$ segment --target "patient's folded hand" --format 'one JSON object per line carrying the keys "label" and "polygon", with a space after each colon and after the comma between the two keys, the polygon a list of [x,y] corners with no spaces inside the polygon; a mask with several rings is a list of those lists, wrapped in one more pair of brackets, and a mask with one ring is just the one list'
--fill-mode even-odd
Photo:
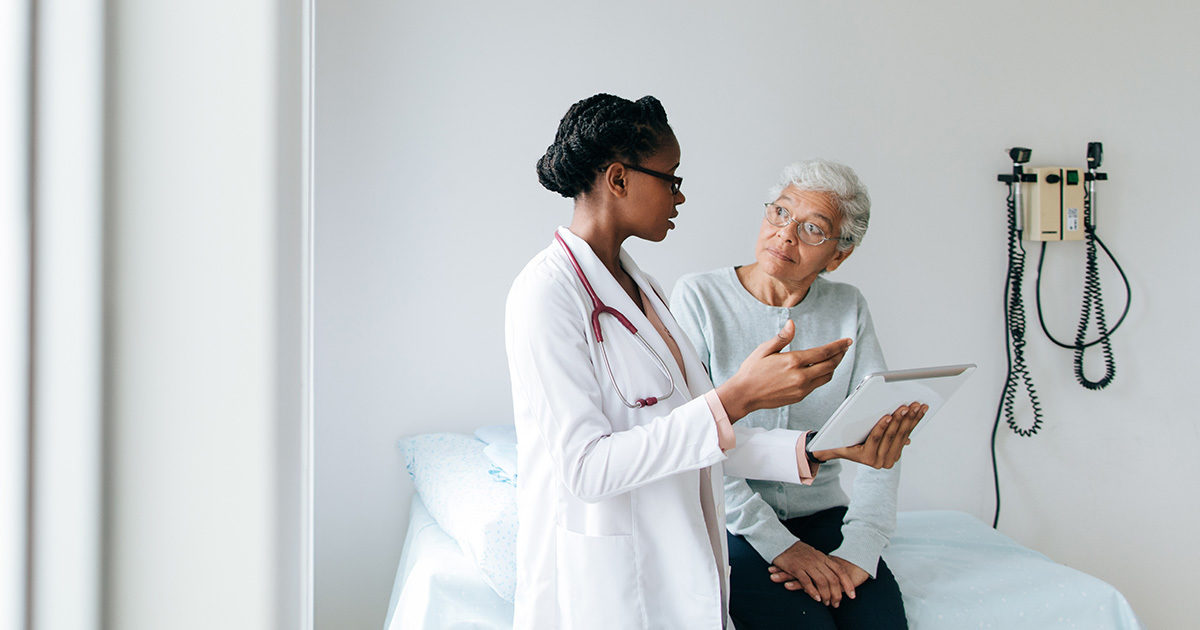
{"label": "patient's folded hand", "polygon": [[855,577],[839,562],[840,558],[830,556],[801,541],[798,541],[773,560],[768,568],[771,580],[790,590],[803,590],[815,600],[834,607],[839,607],[843,594],[855,598],[855,587],[863,581],[855,581]]}

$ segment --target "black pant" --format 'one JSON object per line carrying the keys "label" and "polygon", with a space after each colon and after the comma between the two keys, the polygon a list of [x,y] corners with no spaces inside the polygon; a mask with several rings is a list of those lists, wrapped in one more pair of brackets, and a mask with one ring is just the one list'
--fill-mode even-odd
{"label": "black pant", "polygon": [[[855,590],[856,599],[844,596],[837,609],[812,599],[804,590],[790,591],[769,579],[769,560],[764,560],[743,537],[727,532],[730,563],[732,567],[730,609],[731,617],[739,630],[769,630],[789,628],[841,629],[845,630],[864,629],[877,630],[908,627],[900,592],[893,575],[881,558],[874,579],[869,578]],[[802,541],[822,552],[829,553],[842,543],[841,525],[847,508],[838,506],[809,516],[782,521],[784,525]]]}

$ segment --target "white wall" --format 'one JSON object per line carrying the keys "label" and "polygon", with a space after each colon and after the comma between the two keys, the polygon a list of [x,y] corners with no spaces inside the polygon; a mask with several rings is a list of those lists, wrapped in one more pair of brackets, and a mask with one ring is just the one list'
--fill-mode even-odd
{"label": "white wall", "polygon": [[[901,500],[903,509],[953,508],[990,520],[993,500],[987,445],[1003,376],[1004,187],[994,177],[1009,167],[1003,150],[1017,144],[1034,148],[1034,164],[1082,164],[1086,141],[1103,140],[1111,182],[1101,187],[1100,232],[1129,273],[1136,294],[1128,321],[1116,337],[1117,381],[1099,394],[1074,385],[1070,357],[1035,332],[1030,351],[1047,416],[1046,430],[1032,440],[1002,434],[1003,533],[1120,588],[1149,627],[1181,627],[1200,615],[1200,602],[1190,595],[1200,510],[1190,490],[1200,478],[1200,432],[1183,395],[1200,334],[1182,316],[1199,308],[1192,238],[1200,224],[1189,186],[1200,106],[1200,8],[1188,2],[1139,3],[1102,10],[1087,2],[1006,2],[965,9],[963,3],[720,3],[455,3],[319,2],[317,9],[316,232],[316,587],[318,628],[379,627],[400,550],[412,488],[394,443],[401,436],[430,431],[462,431],[512,418],[501,324],[510,279],[570,216],[570,203],[538,187],[533,168],[570,103],[596,92],[660,97],[680,140],[687,201],[667,242],[627,246],[669,288],[682,273],[749,261],[765,190],[789,160],[819,155],[851,163],[871,187],[876,212],[865,245],[832,278],[857,284],[870,301],[889,362],[896,367],[971,360],[981,365],[972,382],[907,453]],[[1079,311],[1082,247],[1062,243],[1050,252],[1046,281],[1047,315],[1059,336],[1071,338]],[[1121,310],[1119,283],[1105,267],[1110,322]]]}

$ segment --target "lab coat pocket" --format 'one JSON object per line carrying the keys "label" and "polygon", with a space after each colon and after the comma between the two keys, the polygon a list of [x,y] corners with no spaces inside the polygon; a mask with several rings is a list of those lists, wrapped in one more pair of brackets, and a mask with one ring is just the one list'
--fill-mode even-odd
{"label": "lab coat pocket", "polygon": [[633,535],[599,536],[580,534],[558,525],[556,545],[558,564],[557,570],[559,606],[564,612],[563,618],[573,620],[580,625],[575,628],[636,628],[644,626],[639,612],[641,604],[637,579]]}
{"label": "lab coat pocket", "polygon": [[632,524],[631,493],[623,493],[597,502],[587,502],[573,498],[564,499],[558,513],[558,525],[574,533],[596,536],[606,536],[627,535],[632,533]]}

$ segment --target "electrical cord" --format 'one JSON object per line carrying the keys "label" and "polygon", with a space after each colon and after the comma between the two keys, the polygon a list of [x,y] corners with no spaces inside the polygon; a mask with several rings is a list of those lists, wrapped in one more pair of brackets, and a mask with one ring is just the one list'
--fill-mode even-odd
{"label": "electrical cord", "polygon": [[[1107,175],[1096,171],[1102,160],[1102,144],[1090,141],[1087,148],[1088,186],[1084,188],[1084,217],[1085,264],[1082,309],[1073,344],[1067,344],[1054,337],[1046,325],[1041,302],[1041,277],[1047,243],[1043,242],[1038,258],[1035,297],[1039,323],[1046,336],[1056,345],[1074,351],[1073,363],[1076,379],[1080,385],[1089,390],[1100,390],[1111,384],[1115,376],[1115,363],[1110,338],[1126,320],[1132,301],[1132,291],[1129,279],[1111,251],[1094,231],[1092,189],[1095,181],[1107,179]],[[1036,182],[1036,176],[1024,174],[1022,165],[1028,162],[1031,151],[1023,147],[1013,147],[1008,152],[1013,161],[1012,175],[1000,174],[997,179],[1009,185],[1007,201],[1008,219],[1008,262],[1004,298],[1007,372],[991,435],[991,458],[995,495],[995,511],[992,526],[997,528],[1001,507],[1001,502],[996,445],[1002,415],[1010,429],[1023,438],[1037,433],[1042,423],[1042,411],[1025,358],[1025,314],[1022,295],[1025,254],[1017,213],[1021,182]],[[1107,327],[1098,268],[1097,243],[1110,259],[1125,285],[1126,301],[1121,315],[1111,330]],[[1099,380],[1092,381],[1084,374],[1084,354],[1087,348],[1100,344],[1106,371]],[[1015,407],[1017,391],[1022,384],[1025,388],[1033,415],[1033,423],[1024,429],[1015,421]],[[1093,314],[1099,334],[1096,339],[1086,341]]]}
{"label": "electrical cord", "polygon": [[[1064,343],[1052,335],[1046,324],[1041,301],[1041,278],[1047,242],[1043,242],[1038,258],[1035,297],[1039,323],[1047,338],[1060,347],[1074,351],[1075,376],[1080,385],[1090,390],[1103,389],[1111,383],[1115,375],[1115,365],[1110,338],[1126,320],[1132,300],[1131,286],[1126,274],[1115,257],[1093,228],[1090,190],[1084,189],[1085,267],[1082,311],[1073,344]],[[1028,437],[1038,433],[1042,423],[1042,411],[1025,358],[1025,314],[1022,296],[1022,283],[1026,255],[1016,223],[1016,202],[1012,182],[1007,199],[1009,243],[1009,260],[1004,293],[1005,311],[1007,369],[1004,389],[998,407],[991,438],[991,457],[995,495],[994,528],[998,526],[1001,504],[996,445],[1002,415],[1011,430],[1019,436]],[[1126,301],[1121,315],[1111,329],[1107,328],[1101,292],[1096,249],[1098,243],[1121,277],[1125,287]],[[1086,349],[1100,344],[1105,364],[1105,375],[1095,382],[1084,375],[1083,357]],[[1029,398],[1034,420],[1028,428],[1023,428],[1015,422],[1015,405],[1018,386],[1023,385]],[[1093,312],[1100,332],[1097,338],[1086,342],[1086,336]]]}
{"label": "electrical cord", "polygon": [[[1007,369],[1004,388],[998,406],[991,439],[991,456],[995,493],[995,512],[992,526],[997,527],[1000,511],[1000,492],[995,444],[1002,416],[1011,430],[1022,437],[1028,437],[1037,433],[1042,423],[1042,409],[1024,356],[1026,325],[1026,318],[1022,293],[1022,285],[1026,253],[1021,241],[1021,233],[1016,226],[1017,214],[1014,184],[1010,182],[1007,200],[1008,218],[1008,264],[1004,294]],[[1033,413],[1033,423],[1027,428],[1023,428],[1015,421],[1015,409],[1017,390],[1023,384]]]}
{"label": "electrical cord", "polygon": [[[1091,220],[1092,212],[1090,194],[1085,188],[1084,219],[1086,258],[1082,312],[1074,343],[1070,345],[1059,340],[1049,331],[1044,319],[1041,302],[1041,274],[1047,242],[1043,242],[1037,265],[1036,299],[1039,322],[1043,331],[1052,342],[1060,347],[1075,351],[1074,358],[1075,376],[1080,385],[1090,390],[1103,389],[1111,383],[1115,375],[1115,365],[1110,339],[1125,320],[1130,308],[1132,297],[1131,285],[1123,269],[1112,253],[1096,233]],[[1109,258],[1121,277],[1125,287],[1126,298],[1123,312],[1112,329],[1107,329],[1101,293],[1096,247],[1097,242]],[[1092,381],[1085,376],[1083,368],[1083,356],[1085,349],[1101,343],[1105,366],[1105,374],[1099,381]],[[1084,341],[1093,309],[1095,311],[1097,326],[1101,332],[1097,338],[1089,342]]]}

